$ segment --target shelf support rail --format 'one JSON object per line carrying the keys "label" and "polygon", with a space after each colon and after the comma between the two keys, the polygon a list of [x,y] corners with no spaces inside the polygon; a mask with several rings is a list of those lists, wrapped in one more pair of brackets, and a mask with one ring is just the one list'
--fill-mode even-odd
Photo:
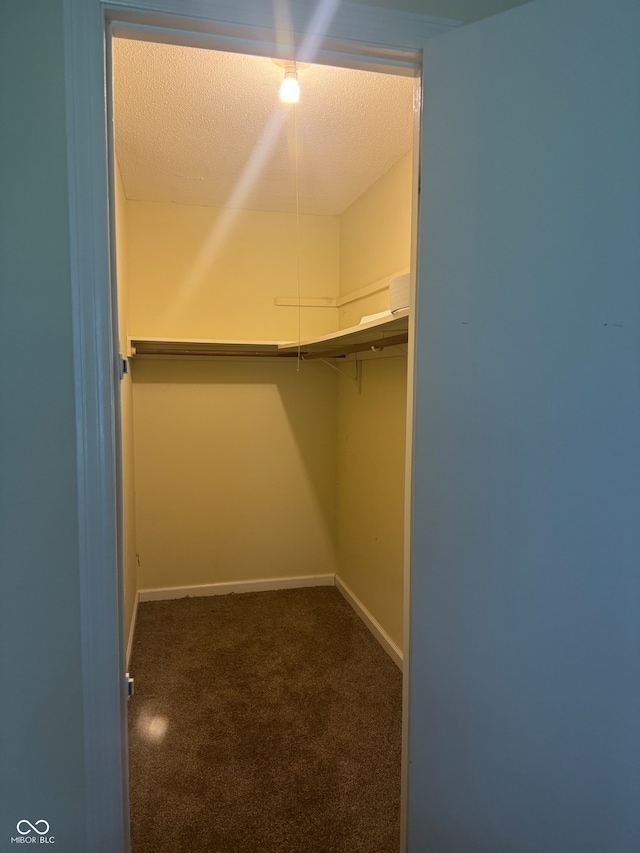
{"label": "shelf support rail", "polygon": [[387,347],[405,344],[408,342],[408,332],[405,331],[399,334],[368,341],[346,345],[342,347],[331,350],[325,350],[317,352],[308,352],[303,354],[303,360],[309,360],[317,359],[324,360],[345,356],[349,354],[367,351],[371,350],[377,352]]}

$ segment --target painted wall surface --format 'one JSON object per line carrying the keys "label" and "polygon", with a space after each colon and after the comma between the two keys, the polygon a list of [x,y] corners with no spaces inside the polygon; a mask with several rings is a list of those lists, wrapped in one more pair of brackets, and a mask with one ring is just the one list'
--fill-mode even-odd
{"label": "painted wall surface", "polygon": [[404,478],[407,380],[407,355],[364,359],[360,365],[361,381],[357,383],[345,376],[340,377],[339,394],[338,511],[338,574],[374,617],[401,650],[403,645],[404,507]]}
{"label": "painted wall surface", "polygon": [[[137,547],[140,559],[137,584],[141,589],[335,572],[335,513],[337,376],[324,365],[303,365],[299,373],[294,361],[197,362],[162,360],[133,362]],[[127,283],[132,330],[141,335],[235,339],[293,339],[298,335],[297,309],[274,306],[274,296],[295,296],[297,263],[294,215],[127,201]],[[337,217],[303,216],[301,220],[303,295],[337,295],[339,232]],[[312,309],[302,313],[302,336],[335,329],[338,309]],[[231,216],[231,225],[216,253],[216,230]]]}
{"label": "painted wall surface", "polygon": [[391,2],[387,0],[362,0],[362,2],[378,7],[389,8],[426,15],[457,20],[463,22],[474,22],[500,13],[532,0],[395,0]]}
{"label": "painted wall surface", "polygon": [[[298,308],[274,306],[274,296],[296,296],[298,276],[296,215],[255,211],[230,211],[194,206],[128,201],[128,284],[130,291],[130,329],[135,335],[240,340],[296,340],[298,336]],[[339,268],[339,224],[337,216],[300,216],[300,275],[302,296],[337,296]],[[332,331],[337,327],[337,309],[304,309],[301,313],[301,335],[303,339]]]}
{"label": "painted wall surface", "polygon": [[640,849],[640,525],[640,361],[637,354],[640,329],[640,165],[637,154],[640,135],[640,7],[635,0],[540,1],[433,41],[426,58],[422,201],[422,263],[418,339],[411,670],[409,831],[411,852],[502,853],[632,853]]}
{"label": "painted wall surface", "polygon": [[140,588],[146,588],[329,573],[335,573],[335,462],[337,449],[336,374],[321,364],[303,364],[298,373],[295,362],[139,360],[134,363],[137,529]]}
{"label": "painted wall surface", "polygon": [[[120,383],[122,491],[122,524],[124,615],[123,631],[126,643],[129,636],[134,609],[137,586],[135,496],[134,434],[132,377],[130,372],[122,378]],[[119,168],[115,158],[115,215],[116,237],[118,317],[118,332],[120,353],[127,353],[128,317],[127,258],[126,231],[127,204]]]}
{"label": "painted wall surface", "polygon": [[[411,235],[412,167],[412,153],[410,150],[340,216],[340,297],[371,284],[408,270],[410,259]],[[389,295],[387,290],[340,307],[339,329],[358,324],[361,316],[389,309]]]}
{"label": "painted wall surface", "polygon": [[0,851],[12,849],[18,820],[47,820],[57,850],[85,850],[83,717],[81,665],[74,380],[73,374],[62,15],[61,0],[34,0],[28,3],[0,4],[0,444],[0,824]]}
{"label": "painted wall surface", "polygon": [[[338,482],[338,557],[339,575],[377,620],[400,649],[403,645],[404,516],[404,474],[407,385],[406,347],[385,351],[385,357],[364,360],[361,365],[362,377],[360,384],[340,376]],[[341,296],[410,266],[412,154],[408,152],[343,214],[340,221],[340,242]],[[362,315],[389,309],[389,294],[387,290],[341,307],[341,326],[357,325]]]}

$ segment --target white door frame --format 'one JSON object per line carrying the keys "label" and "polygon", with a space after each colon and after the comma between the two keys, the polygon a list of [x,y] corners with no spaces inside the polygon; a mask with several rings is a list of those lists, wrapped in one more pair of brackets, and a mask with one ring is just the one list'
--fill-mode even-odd
{"label": "white door frame", "polygon": [[[214,40],[222,47],[271,55],[275,40],[274,6],[261,0],[64,0],[65,73],[68,146],[68,172],[76,412],[86,814],[87,853],[125,853],[129,848],[125,659],[121,606],[122,600],[118,528],[119,504],[117,465],[119,375],[110,256],[106,108],[105,50],[108,22],[122,22],[123,27],[179,32],[182,43]],[[365,67],[396,64],[421,55],[428,39],[458,26],[455,22],[335,0],[288,0],[282,0],[278,10],[287,13],[292,31],[311,54],[320,49],[323,59]],[[410,520],[406,520],[405,617],[402,832],[401,850],[406,850],[409,682],[410,664],[408,652],[410,560]],[[412,408],[408,413],[407,496],[410,507],[411,485]],[[414,269],[419,252],[416,237],[412,252]],[[413,377],[413,348],[409,351],[409,377]],[[417,190],[414,194],[414,215],[418,213]]]}

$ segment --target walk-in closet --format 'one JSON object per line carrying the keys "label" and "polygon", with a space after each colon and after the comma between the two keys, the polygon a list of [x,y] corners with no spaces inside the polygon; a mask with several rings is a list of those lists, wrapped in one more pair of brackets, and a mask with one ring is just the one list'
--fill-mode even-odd
{"label": "walk-in closet", "polygon": [[[118,37],[111,44],[113,83],[112,195],[121,379],[122,534],[124,641],[136,688],[130,707],[133,853],[154,849],[264,850],[395,850],[399,828],[401,710],[407,449],[408,361],[415,218],[415,77],[408,67],[344,67]],[[166,812],[162,840],[141,825],[142,802],[149,813]],[[284,103],[279,95],[282,84],[299,89],[299,101]],[[280,755],[288,769],[275,770]]]}

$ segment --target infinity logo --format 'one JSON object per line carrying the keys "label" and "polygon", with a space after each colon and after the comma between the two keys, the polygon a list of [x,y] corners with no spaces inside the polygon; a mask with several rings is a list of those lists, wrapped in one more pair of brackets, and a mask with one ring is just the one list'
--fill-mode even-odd
{"label": "infinity logo", "polygon": [[[25,835],[33,831],[39,835],[44,835],[49,832],[50,826],[48,822],[43,819],[36,821],[35,825],[24,819],[19,821],[16,827],[17,831],[22,835]],[[28,829],[21,829],[22,825],[27,825]],[[38,829],[39,825],[44,825],[44,829]]]}

